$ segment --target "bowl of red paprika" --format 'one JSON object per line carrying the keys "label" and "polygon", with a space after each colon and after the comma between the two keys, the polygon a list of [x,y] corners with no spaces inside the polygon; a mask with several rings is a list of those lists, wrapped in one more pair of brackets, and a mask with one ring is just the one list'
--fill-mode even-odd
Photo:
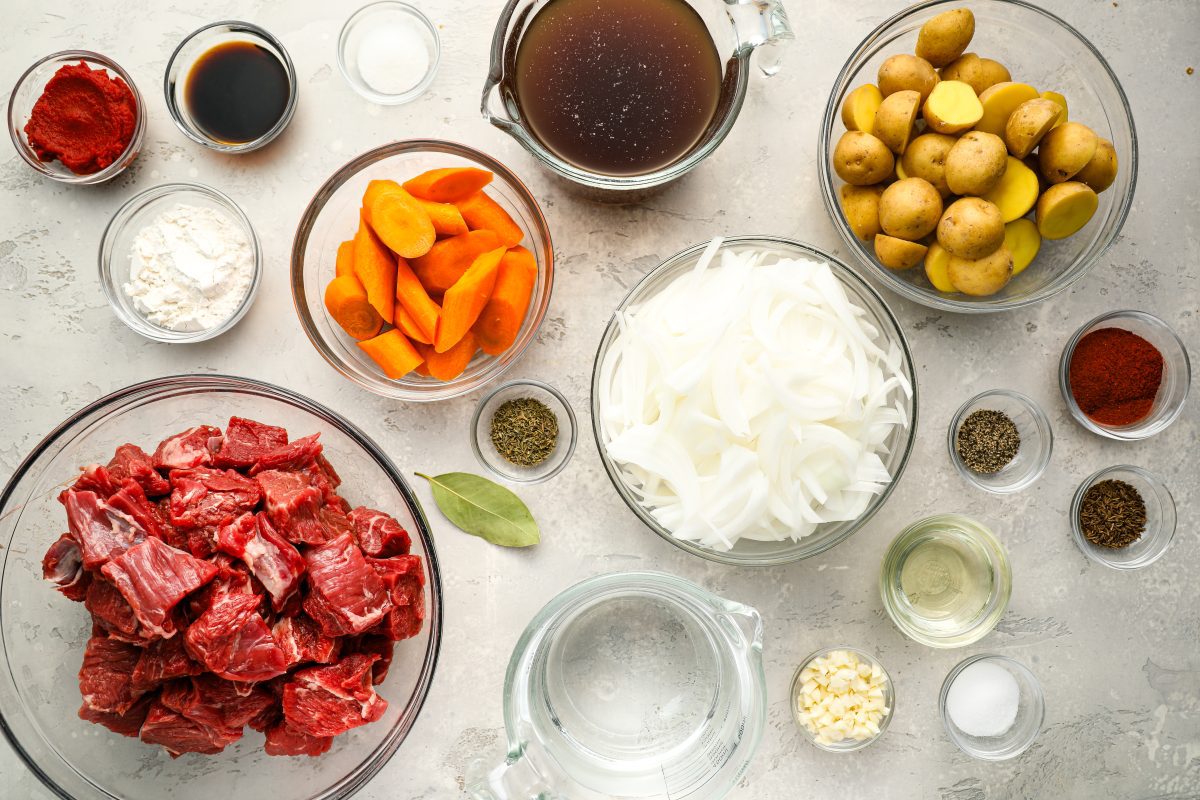
{"label": "bowl of red paprika", "polygon": [[38,61],[23,73],[10,95],[7,118],[10,136],[21,158],[40,174],[63,183],[84,185],[102,183],[121,173],[134,161],[141,147],[146,125],[146,116],[142,97],[128,73],[112,60],[100,54],[84,50],[69,50],[51,54]]}
{"label": "bowl of red paprika", "polygon": [[1100,315],[1082,326],[1065,346],[1060,362],[1059,379],[1061,392],[1071,416],[1085,428],[1099,435],[1118,440],[1133,441],[1147,438],[1169,427],[1182,413],[1191,382],[1190,361],[1182,341],[1164,321],[1143,311],[1122,310]]}

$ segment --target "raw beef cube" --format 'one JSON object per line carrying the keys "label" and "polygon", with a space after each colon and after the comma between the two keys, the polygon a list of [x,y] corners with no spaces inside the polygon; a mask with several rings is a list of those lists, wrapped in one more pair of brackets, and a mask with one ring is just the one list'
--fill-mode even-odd
{"label": "raw beef cube", "polygon": [[85,598],[91,579],[90,574],[83,569],[82,553],[77,542],[68,532],[56,540],[47,551],[42,562],[44,579],[54,583],[59,592],[70,599],[78,602]]}
{"label": "raw beef cube", "polygon": [[372,685],[372,666],[379,657],[372,655],[355,654],[346,657],[334,665],[302,669],[296,672],[285,686],[282,701],[285,720],[295,730],[314,737],[336,736],[356,727],[378,720],[386,712],[387,702],[376,693]]}
{"label": "raw beef cube", "polygon": [[82,473],[72,486],[58,495],[58,500],[65,504],[67,495],[71,491],[89,491],[95,493],[101,498],[107,498],[119,489],[119,481],[115,481],[104,466],[97,464],[92,464],[82,468]]}
{"label": "raw beef cube", "polygon": [[248,721],[247,725],[253,730],[265,733],[270,728],[282,721],[282,709],[278,700],[273,697],[271,704],[267,706],[257,715]]}
{"label": "raw beef cube", "polygon": [[276,532],[264,512],[254,515],[247,513],[221,526],[217,539],[218,547],[228,555],[242,559],[271,596],[274,609],[278,612],[299,588],[306,568],[304,560],[297,549]]}
{"label": "raw beef cube", "polygon": [[95,577],[89,586],[85,600],[85,608],[92,614],[94,622],[98,623],[105,631],[115,635],[125,634],[119,638],[127,640],[141,638],[136,636],[139,625],[134,609],[112,583],[100,577]]}
{"label": "raw beef cube", "polygon": [[134,738],[138,737],[141,728],[149,710],[157,695],[145,695],[137,700],[127,711],[122,714],[95,710],[85,703],[79,709],[78,716],[86,721],[102,725],[121,735]]}
{"label": "raw beef cube", "polygon": [[80,546],[84,570],[96,570],[112,559],[146,538],[148,532],[131,517],[108,507],[107,503],[94,492],[69,490],[64,499],[70,533]]}
{"label": "raw beef cube", "polygon": [[283,618],[277,621],[272,628],[272,635],[283,651],[289,668],[297,664],[314,662],[328,664],[336,661],[340,650],[340,639],[324,635],[314,621],[305,616]]}
{"label": "raw beef cube", "polygon": [[[170,495],[157,499],[156,508],[159,521],[159,527],[162,532],[163,541],[175,548],[190,552],[188,532],[180,530],[173,525],[170,520]],[[197,554],[192,552],[199,557],[204,557]]]}
{"label": "raw beef cube", "polygon": [[316,461],[316,466],[332,489],[335,489],[341,485],[342,481],[332,464],[328,461],[323,454],[317,454]]}
{"label": "raw beef cube", "polygon": [[353,523],[345,513],[333,505],[325,505],[319,511],[318,518],[324,528],[328,540],[346,533],[353,534]]}
{"label": "raw beef cube", "polygon": [[182,637],[177,636],[169,639],[159,639],[144,648],[132,674],[132,684],[134,689],[140,691],[150,691],[169,680],[200,674],[203,670],[203,666],[191,659],[186,652]]}
{"label": "raw beef cube", "polygon": [[311,485],[305,473],[269,470],[258,474],[255,478],[262,491],[265,509],[275,527],[291,542],[318,545],[327,541],[328,536],[319,519],[319,511],[323,504],[323,496],[319,489]]}
{"label": "raw beef cube", "polygon": [[120,483],[130,479],[138,484],[147,496],[155,497],[170,492],[170,484],[157,470],[149,455],[136,445],[127,443],[117,448],[113,458],[107,465],[107,470],[113,481]]}
{"label": "raw beef cube", "polygon": [[234,681],[254,682],[268,679],[283,673],[287,669],[284,654],[275,641],[258,611],[259,597],[253,594],[224,594],[214,598],[211,606],[188,629],[185,635],[185,643],[189,654],[219,676]]}
{"label": "raw beef cube", "polygon": [[317,457],[321,454],[322,446],[318,440],[318,433],[288,443],[263,454],[250,469],[249,474],[253,475],[266,470],[300,471],[315,465]]}
{"label": "raw beef cube", "polygon": [[219,470],[201,467],[192,469],[171,471],[170,478],[173,488],[170,504],[171,523],[182,528],[216,527],[244,512],[252,510],[261,498],[261,492],[257,483],[232,470]]}
{"label": "raw beef cube", "polygon": [[[275,698],[267,690],[253,686],[235,683],[209,674],[204,674],[187,680],[174,681],[163,689],[161,701],[164,706],[183,715],[193,721],[214,728],[230,728],[239,730],[269,707],[275,704]],[[245,694],[241,689],[249,689]]]}
{"label": "raw beef cube", "polygon": [[141,651],[132,645],[106,637],[93,636],[86,645],[79,677],[80,691],[85,705],[95,711],[123,714],[132,707],[139,694],[133,690],[131,677]]}
{"label": "raw beef cube", "polygon": [[415,555],[404,555],[386,559],[367,559],[376,571],[388,592],[393,608],[384,619],[372,632],[384,635],[395,641],[410,638],[420,632],[425,614],[424,589],[425,577],[420,557]]}
{"label": "raw beef cube", "polygon": [[287,444],[288,440],[287,432],[284,428],[267,425],[248,419],[237,417],[231,417],[226,428],[222,444],[216,452],[214,460],[217,466],[241,469],[249,469],[263,456]]}
{"label": "raw beef cube", "polygon": [[372,683],[379,686],[385,680],[391,664],[394,652],[395,644],[394,640],[385,635],[369,633],[344,641],[343,653],[347,655],[357,653],[379,656],[372,667]]}
{"label": "raw beef cube", "polygon": [[333,736],[314,737],[296,730],[288,724],[286,720],[279,720],[266,730],[266,740],[264,749],[267,754],[273,756],[296,756],[305,755],[315,757],[327,752],[330,748],[333,740]]}
{"label": "raw beef cube", "polygon": [[187,607],[193,618],[200,616],[209,608],[217,597],[226,594],[257,594],[254,589],[252,578],[244,563],[222,553],[216,553],[210,561],[219,570],[214,579],[188,599]]}
{"label": "raw beef cube", "polygon": [[221,752],[225,747],[241,738],[242,730],[213,728],[193,721],[157,702],[151,705],[140,732],[142,742],[161,745],[173,758],[185,753],[199,753],[209,755]]}
{"label": "raw beef cube", "polygon": [[130,518],[150,536],[166,541],[170,538],[167,529],[169,523],[162,518],[159,507],[147,498],[141,485],[132,479],[126,479],[118,491],[109,497],[106,502],[109,510]]}
{"label": "raw beef cube", "polygon": [[148,538],[104,566],[102,572],[117,588],[133,608],[141,625],[156,635],[168,638],[174,634],[175,627],[170,617],[171,611],[180,600],[212,579],[219,569],[212,564],[171,547],[154,538]]}
{"label": "raw beef cube", "polygon": [[349,518],[354,526],[356,540],[365,554],[378,558],[383,558],[406,554],[410,551],[411,541],[409,534],[394,518],[382,512],[361,506],[349,512]]}
{"label": "raw beef cube", "polygon": [[158,469],[167,471],[212,465],[213,452],[220,447],[222,436],[221,430],[213,426],[203,425],[194,427],[172,436],[160,442],[153,456],[153,465]]}
{"label": "raw beef cube", "polygon": [[349,534],[343,534],[323,546],[307,550],[304,554],[309,573],[309,593],[303,603],[304,610],[314,619],[325,634],[331,636],[355,635],[363,632],[377,624],[392,607],[388,593],[375,570],[370,566]]}
{"label": "raw beef cube", "polygon": [[194,556],[200,558],[208,558],[218,551],[216,541],[218,528],[214,526],[206,526],[201,528],[193,528],[186,531],[185,538],[185,549]]}

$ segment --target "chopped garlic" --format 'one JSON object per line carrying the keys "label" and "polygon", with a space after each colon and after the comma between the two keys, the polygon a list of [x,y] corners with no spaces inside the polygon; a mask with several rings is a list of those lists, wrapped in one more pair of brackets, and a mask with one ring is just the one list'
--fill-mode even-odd
{"label": "chopped garlic", "polygon": [[797,716],[819,744],[828,745],[848,740],[862,741],[878,735],[881,723],[891,710],[883,701],[887,679],[879,665],[860,659],[856,654],[843,650],[836,650],[813,661],[801,671],[800,688],[795,697]]}

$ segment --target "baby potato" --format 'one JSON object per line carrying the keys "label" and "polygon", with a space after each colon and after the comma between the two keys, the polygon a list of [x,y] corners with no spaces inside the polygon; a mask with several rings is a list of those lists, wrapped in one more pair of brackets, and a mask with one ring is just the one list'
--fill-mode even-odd
{"label": "baby potato", "polygon": [[1027,218],[1022,218],[1006,224],[1005,231],[1004,245],[1012,255],[1013,263],[1013,276],[1020,274],[1036,257],[1040,249],[1041,238],[1035,222]]}
{"label": "baby potato", "polygon": [[847,130],[860,131],[867,133],[872,133],[875,115],[883,98],[879,88],[871,84],[865,84],[851,91],[844,100],[841,112],[842,122]]}
{"label": "baby potato", "polygon": [[903,270],[912,268],[921,263],[928,249],[925,245],[889,236],[881,233],[875,236],[874,247],[876,256],[883,265],[889,269],[896,270]]}
{"label": "baby potato", "polygon": [[957,59],[941,69],[940,76],[943,81],[958,81],[970,85],[977,95],[983,92],[990,84],[986,84],[985,69],[982,64],[982,60],[976,53],[965,53]]}
{"label": "baby potato", "polygon": [[1098,194],[1104,191],[1111,186],[1117,176],[1118,166],[1117,154],[1113,145],[1110,141],[1098,138],[1096,152],[1086,165],[1075,175],[1074,179],[1087,185]]}
{"label": "baby potato", "polygon": [[1039,97],[1037,90],[1028,84],[1013,82],[1006,82],[992,85],[978,96],[983,109],[983,115],[974,129],[1003,137],[1006,123],[1014,110],[1024,102]]}
{"label": "baby potato", "polygon": [[958,195],[982,196],[993,189],[1000,181],[1006,171],[1008,155],[1003,140],[994,134],[977,131],[970,131],[957,140],[947,156],[945,164],[945,178],[951,192]]}
{"label": "baby potato", "polygon": [[1004,242],[1004,224],[1000,210],[994,204],[980,198],[966,197],[956,201],[946,209],[937,226],[937,241],[953,255],[968,260],[980,259],[994,252]]}
{"label": "baby potato", "polygon": [[878,138],[870,134],[859,131],[848,131],[842,135],[835,147],[833,158],[835,172],[844,182],[858,186],[867,186],[881,182],[892,174],[894,167],[894,157],[886,145]]}
{"label": "baby potato", "polygon": [[989,58],[980,58],[980,83],[983,89],[973,86],[979,94],[994,85],[1004,82],[1011,82],[1012,78],[1008,69],[1001,63]]}
{"label": "baby potato", "polygon": [[900,90],[885,97],[875,117],[874,134],[894,153],[898,155],[903,154],[909,143],[920,106],[921,94],[914,90]]}
{"label": "baby potato", "polygon": [[948,262],[948,279],[955,289],[965,294],[975,296],[988,296],[996,293],[1007,285],[1013,274],[1013,258],[1007,247],[1002,245],[988,255],[974,260],[951,255]]}
{"label": "baby potato", "polygon": [[892,56],[885,60],[878,70],[878,87],[883,96],[886,97],[899,91],[912,90],[919,92],[922,104],[939,80],[934,67],[924,59],[910,54],[901,53]]}
{"label": "baby potato", "polygon": [[884,190],[879,201],[879,221],[884,233],[892,237],[913,241],[919,240],[936,229],[942,213],[942,201],[940,192],[929,182],[915,176],[894,182]]}
{"label": "baby potato", "polygon": [[924,23],[919,32],[915,50],[916,54],[938,68],[945,66],[961,56],[972,39],[975,29],[975,20],[972,12],[966,8],[957,8],[940,13]]}
{"label": "baby potato", "polygon": [[1044,239],[1057,240],[1069,237],[1085,226],[1094,214],[1098,206],[1098,198],[1095,192],[1085,184],[1074,180],[1050,186],[1038,200],[1036,211],[1036,220],[1038,231]]}
{"label": "baby potato", "polygon": [[1037,201],[1041,188],[1036,171],[1021,160],[1008,156],[1006,160],[1006,168],[1003,176],[994,188],[982,197],[999,208],[1004,222],[1008,223],[1025,216]]}
{"label": "baby potato", "polygon": [[1061,183],[1071,179],[1090,162],[1097,149],[1098,139],[1091,129],[1079,122],[1068,122],[1051,129],[1043,138],[1038,149],[1038,159],[1042,174],[1050,184]]}
{"label": "baby potato", "polygon": [[1068,121],[1069,110],[1067,101],[1064,95],[1055,91],[1047,90],[1040,93],[1040,97],[1056,103],[1061,109],[1061,113],[1055,125],[1056,127],[1065,123]]}
{"label": "baby potato", "polygon": [[923,261],[924,269],[926,276],[935,289],[944,293],[952,293],[956,291],[954,285],[950,283],[948,270],[950,255],[939,243],[935,242],[928,246],[928,250]]}
{"label": "baby potato", "polygon": [[1026,101],[1016,108],[1006,122],[1004,139],[1010,153],[1018,159],[1023,159],[1038,146],[1041,140],[1054,125],[1060,113],[1060,107],[1052,101],[1042,98],[1037,98]]}
{"label": "baby potato", "polygon": [[859,186],[844,184],[840,189],[841,206],[850,227],[859,239],[869,240],[882,231],[879,219],[879,211],[880,199],[885,187],[880,184],[869,186]]}
{"label": "baby potato", "polygon": [[948,197],[951,192],[946,180],[945,169],[946,158],[951,149],[958,140],[952,136],[936,133],[924,133],[911,141],[897,165],[897,173],[901,178],[912,177],[924,179],[934,186],[942,197]]}
{"label": "baby potato", "polygon": [[927,126],[934,131],[945,134],[956,134],[970,129],[982,118],[983,110],[974,90],[967,84],[960,81],[945,80],[937,84],[923,108],[922,113]]}

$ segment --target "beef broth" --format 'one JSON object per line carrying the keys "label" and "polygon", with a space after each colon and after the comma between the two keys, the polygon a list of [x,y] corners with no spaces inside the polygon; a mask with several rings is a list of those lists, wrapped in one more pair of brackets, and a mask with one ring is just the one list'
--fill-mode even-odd
{"label": "beef broth", "polygon": [[700,15],[684,0],[552,0],[531,20],[517,48],[515,94],[520,111],[531,133],[551,152],[577,167],[600,174],[625,176],[649,173],[676,163],[697,145],[714,116],[722,88],[722,67],[717,48]]}

